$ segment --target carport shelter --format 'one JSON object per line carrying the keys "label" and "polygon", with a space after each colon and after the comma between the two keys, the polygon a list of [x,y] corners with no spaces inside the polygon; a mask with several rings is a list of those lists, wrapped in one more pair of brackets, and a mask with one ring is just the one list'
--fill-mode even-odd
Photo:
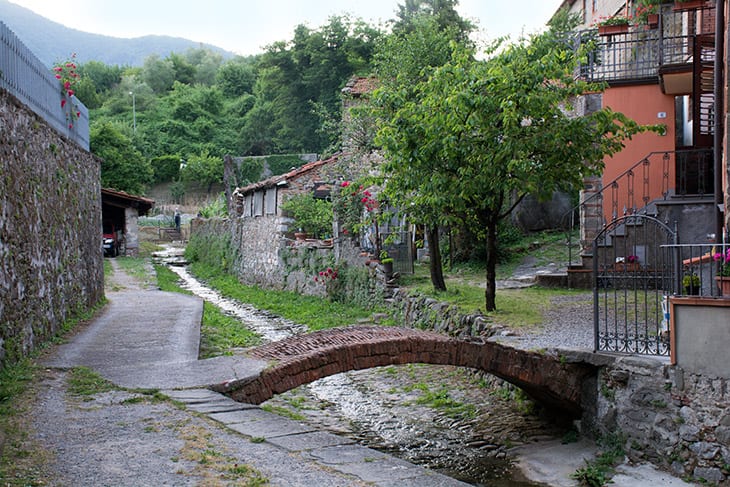
{"label": "carport shelter", "polygon": [[132,256],[137,254],[139,247],[138,216],[145,216],[154,205],[154,200],[111,189],[101,189],[103,234],[115,234],[120,242],[119,248],[121,254]]}

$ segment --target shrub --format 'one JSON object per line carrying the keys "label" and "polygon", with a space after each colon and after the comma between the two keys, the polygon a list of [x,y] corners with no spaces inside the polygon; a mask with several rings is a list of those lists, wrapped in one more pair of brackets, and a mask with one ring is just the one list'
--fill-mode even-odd
{"label": "shrub", "polygon": [[332,234],[333,216],[332,203],[322,199],[315,199],[311,193],[303,193],[292,196],[282,204],[282,209],[290,214],[295,221],[294,226],[315,237]]}

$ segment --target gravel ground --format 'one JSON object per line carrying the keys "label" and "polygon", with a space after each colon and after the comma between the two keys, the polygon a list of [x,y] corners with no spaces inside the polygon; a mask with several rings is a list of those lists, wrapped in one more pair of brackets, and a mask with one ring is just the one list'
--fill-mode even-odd
{"label": "gravel ground", "polygon": [[593,350],[594,342],[592,292],[580,293],[582,294],[557,296],[552,298],[550,307],[545,313],[545,319],[541,326],[528,329],[522,329],[508,332],[507,336],[498,336],[494,340],[522,349],[538,349],[561,348],[584,350]]}

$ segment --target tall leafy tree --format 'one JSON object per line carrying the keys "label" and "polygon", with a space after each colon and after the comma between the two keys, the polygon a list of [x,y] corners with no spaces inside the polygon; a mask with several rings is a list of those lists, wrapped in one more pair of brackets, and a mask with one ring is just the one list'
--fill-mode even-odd
{"label": "tall leafy tree", "polygon": [[583,176],[600,171],[603,157],[621,150],[623,140],[643,129],[623,115],[604,109],[584,117],[574,117],[569,114],[571,100],[590,90],[598,89],[572,77],[577,55],[562,40],[563,30],[568,27],[564,18],[543,35],[505,47],[498,54],[495,45],[488,61],[476,61],[471,50],[455,44],[451,61],[433,72],[431,76],[417,86],[418,98],[401,104],[391,118],[382,126],[377,139],[385,149],[387,184],[392,186],[392,193],[401,195],[401,202],[421,206],[426,216],[434,216],[440,210],[444,217],[458,218],[486,234],[487,258],[485,305],[487,311],[495,311],[497,246],[497,225],[526,194],[549,196],[555,189],[581,185]]}
{"label": "tall leafy tree", "polygon": [[131,140],[114,127],[110,122],[92,128],[90,132],[90,151],[102,159],[101,174],[101,183],[102,187],[124,191],[134,194],[143,194],[146,185],[152,181],[153,171],[150,164],[134,147]]}
{"label": "tall leafy tree", "polygon": [[206,151],[200,153],[191,155],[183,166],[180,172],[182,180],[189,182],[196,182],[206,186],[209,194],[214,184],[223,182],[223,160],[219,157],[213,156]]}
{"label": "tall leafy tree", "polygon": [[[406,24],[395,30],[382,44],[375,57],[376,71],[382,87],[376,91],[375,102],[377,116],[392,121],[402,109],[419,105],[425,92],[419,88],[437,68],[450,61],[453,43],[463,43],[468,36],[469,25],[458,21],[445,22],[430,11],[420,9],[422,2],[406,2],[406,7],[401,7],[401,23]],[[412,194],[408,187],[400,187],[397,181],[392,181],[384,188],[391,201],[403,208],[409,208],[409,214],[418,223],[425,225],[431,257],[429,261],[431,280],[435,290],[446,291],[440,248],[439,226],[449,223],[445,218],[444,203],[437,202],[441,195],[436,192],[425,191],[418,194]],[[402,132],[402,136],[410,138],[414,148],[421,151],[421,157],[425,157],[425,148],[420,146],[424,135],[421,125],[415,124]],[[432,164],[437,164],[441,157],[437,152],[428,156]],[[404,198],[429,199],[412,205],[413,201],[405,202]],[[424,177],[422,172],[418,177]]]}

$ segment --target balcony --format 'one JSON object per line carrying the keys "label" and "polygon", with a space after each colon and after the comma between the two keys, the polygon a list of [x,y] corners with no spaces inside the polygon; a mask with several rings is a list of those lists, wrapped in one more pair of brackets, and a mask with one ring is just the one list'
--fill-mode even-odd
{"label": "balcony", "polygon": [[625,33],[602,36],[594,29],[577,32],[576,44],[589,49],[585,61],[579,68],[580,76],[589,82],[605,82],[611,85],[661,83],[665,94],[685,94],[693,92],[693,80],[698,76],[697,66],[710,66],[714,60],[714,8],[707,8],[695,11],[675,11],[668,5],[663,8],[658,26],[651,28],[646,25],[634,25]]}

